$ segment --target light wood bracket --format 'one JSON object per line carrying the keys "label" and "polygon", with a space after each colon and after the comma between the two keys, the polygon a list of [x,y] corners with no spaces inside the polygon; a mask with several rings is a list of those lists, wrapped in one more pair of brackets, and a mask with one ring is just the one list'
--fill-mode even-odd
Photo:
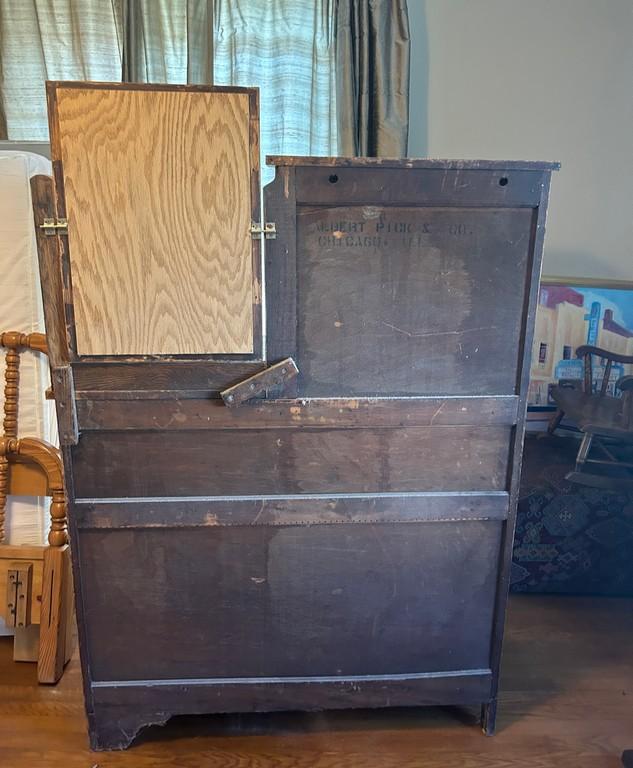
{"label": "light wood bracket", "polygon": [[289,357],[259,372],[239,383],[221,392],[222,399],[227,407],[235,407],[271,388],[285,385],[296,377],[299,371],[293,359]]}

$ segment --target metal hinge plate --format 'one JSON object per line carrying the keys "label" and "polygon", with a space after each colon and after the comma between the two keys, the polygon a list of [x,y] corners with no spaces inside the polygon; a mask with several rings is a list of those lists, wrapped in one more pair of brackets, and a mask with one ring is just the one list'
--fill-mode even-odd
{"label": "metal hinge plate", "polygon": [[67,234],[68,230],[68,222],[66,218],[45,218],[43,224],[40,225],[40,229],[42,229],[46,235]]}
{"label": "metal hinge plate", "polygon": [[267,239],[275,239],[277,234],[275,222],[265,222],[263,226],[257,222],[252,222],[250,228],[251,236],[255,239],[261,239],[262,235]]}
{"label": "metal hinge plate", "polygon": [[6,623],[8,627],[27,627],[30,623],[30,619],[32,584],[32,564],[25,562],[12,563],[7,573],[7,600]]}

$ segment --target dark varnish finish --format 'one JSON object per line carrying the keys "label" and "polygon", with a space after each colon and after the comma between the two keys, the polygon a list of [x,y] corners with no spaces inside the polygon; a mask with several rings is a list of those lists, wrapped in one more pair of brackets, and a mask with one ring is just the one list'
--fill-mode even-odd
{"label": "dark varnish finish", "polygon": [[[95,749],[127,748],[141,727],[187,713],[453,704],[482,705],[484,731],[493,731],[524,422],[528,370],[551,164],[276,157],[277,177],[265,190],[265,220],[276,222],[277,239],[266,241],[267,362],[230,357],[70,358],[70,374],[54,388],[58,407],[73,415],[76,436],[64,446],[81,653],[91,743]],[[57,360],[65,364],[73,347],[72,297],[64,288],[64,248],[40,239],[43,289],[47,324],[54,323]],[[283,393],[273,388],[229,409],[219,394],[287,358],[296,361],[300,375]],[[42,179],[35,223],[50,204],[50,190]]]}

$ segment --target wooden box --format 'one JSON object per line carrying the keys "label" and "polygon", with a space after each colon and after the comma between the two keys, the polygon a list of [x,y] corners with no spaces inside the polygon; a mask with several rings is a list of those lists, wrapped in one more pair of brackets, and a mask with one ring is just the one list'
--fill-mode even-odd
{"label": "wooden box", "polygon": [[[55,197],[42,177],[33,182],[40,213],[57,219],[56,234],[39,236],[46,315],[71,505],[71,531],[85,692],[92,744],[96,748],[126,747],[142,726],[165,721],[174,714],[435,704],[482,704],[485,729],[492,732],[520,462],[529,358],[551,164],[272,158],[277,178],[265,189],[265,219],[276,227],[276,238],[266,239],[266,347],[261,329],[259,259],[258,157],[256,92],[240,89],[51,84]],[[291,356],[299,368],[299,378],[228,408],[219,392]]]}

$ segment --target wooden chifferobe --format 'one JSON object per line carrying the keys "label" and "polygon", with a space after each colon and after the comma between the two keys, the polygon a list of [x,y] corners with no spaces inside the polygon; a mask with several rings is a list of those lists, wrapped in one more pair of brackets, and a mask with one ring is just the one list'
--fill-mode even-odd
{"label": "wooden chifferobe", "polygon": [[81,655],[91,740],[95,748],[125,748],[144,725],[164,722],[174,714],[437,704],[481,705],[484,730],[493,730],[525,412],[528,371],[550,174],[555,164],[275,157],[276,179],[264,189],[265,218],[260,217],[257,91],[237,88],[50,83],[49,94],[54,180],[38,176],[33,183],[48,338],[66,473]]}

